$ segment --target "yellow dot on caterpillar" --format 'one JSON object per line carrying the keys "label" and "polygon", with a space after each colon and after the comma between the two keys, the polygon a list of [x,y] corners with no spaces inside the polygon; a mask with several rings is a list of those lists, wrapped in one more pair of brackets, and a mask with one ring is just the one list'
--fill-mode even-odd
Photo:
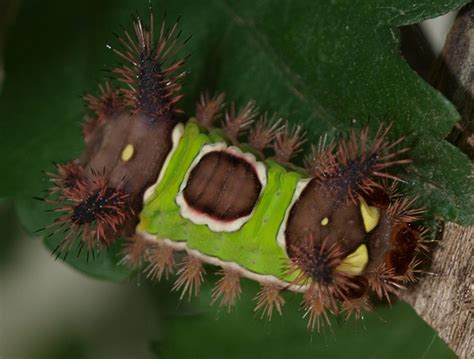
{"label": "yellow dot on caterpillar", "polygon": [[348,255],[336,269],[337,271],[345,273],[351,275],[360,275],[364,270],[369,260],[367,248],[365,244],[361,244],[354,252]]}
{"label": "yellow dot on caterpillar", "polygon": [[321,221],[322,222],[320,222],[322,226],[326,226],[329,222],[329,218],[328,217],[324,217]]}
{"label": "yellow dot on caterpillar", "polygon": [[367,233],[371,231],[378,225],[380,217],[380,212],[378,208],[371,206],[368,205],[365,200],[361,197],[359,197],[360,203],[360,210],[364,225],[365,230]]}
{"label": "yellow dot on caterpillar", "polygon": [[127,161],[128,161],[133,157],[134,153],[134,146],[131,144],[127,144],[124,148],[121,155],[121,159],[126,162]]}

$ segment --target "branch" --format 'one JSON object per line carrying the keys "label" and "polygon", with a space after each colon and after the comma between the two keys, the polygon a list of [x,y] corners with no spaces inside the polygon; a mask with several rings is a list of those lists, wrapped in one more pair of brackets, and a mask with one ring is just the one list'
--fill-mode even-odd
{"label": "branch", "polygon": [[431,270],[434,274],[423,279],[420,284],[414,290],[404,293],[402,299],[411,305],[420,316],[432,327],[437,331],[440,336],[460,358],[474,358],[473,327],[472,317],[473,311],[473,295],[472,291],[473,283],[474,226],[463,227],[453,223],[447,223],[444,230],[442,241],[433,255],[433,263]]}

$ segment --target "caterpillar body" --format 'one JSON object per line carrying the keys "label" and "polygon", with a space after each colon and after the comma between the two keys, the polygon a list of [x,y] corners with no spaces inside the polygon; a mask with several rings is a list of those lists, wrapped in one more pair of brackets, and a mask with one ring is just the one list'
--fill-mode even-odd
{"label": "caterpillar body", "polygon": [[[196,116],[186,121],[179,107],[183,59],[176,59],[181,43],[177,23],[168,28],[163,21],[155,41],[153,15],[151,11],[149,28],[139,18],[135,18],[133,36],[127,32],[119,39],[121,47],[111,49],[130,64],[112,70],[121,86],[116,88],[109,81],[100,87],[100,96],[85,96],[90,113],[83,126],[85,150],[80,159],[59,165],[50,179],[52,184],[47,201],[53,203],[60,215],[50,227],[56,232],[67,233],[57,248],[58,253],[67,253],[75,243],[89,251],[96,251],[108,246],[122,236],[127,238],[122,263],[145,270],[152,279],[168,278],[175,269],[177,274],[174,289],[182,291],[182,296],[198,293],[205,274],[204,264],[220,266],[221,274],[211,298],[230,309],[240,295],[240,278],[245,277],[261,283],[261,290],[256,296],[256,309],[270,318],[275,310],[281,314],[284,300],[280,292],[287,290],[302,293],[302,304],[309,319],[308,328],[319,328],[322,319],[328,320],[327,312],[361,315],[362,310],[371,310],[370,296],[389,299],[409,282],[413,282],[419,270],[419,253],[424,250],[424,229],[416,225],[424,210],[414,207],[414,201],[399,193],[394,184],[399,178],[387,171],[392,166],[410,163],[404,156],[405,148],[397,149],[402,140],[388,141],[389,126],[381,126],[372,138],[368,129],[353,131],[348,139],[332,142],[323,139],[307,158],[305,169],[290,162],[303,148],[303,134],[300,127],[291,128],[281,119],[258,116],[255,104],[250,102],[238,111],[233,104],[226,111],[223,94],[212,97],[203,94],[196,108]],[[175,252],[184,253],[180,263],[175,263]],[[215,125],[225,111],[222,129]]]}

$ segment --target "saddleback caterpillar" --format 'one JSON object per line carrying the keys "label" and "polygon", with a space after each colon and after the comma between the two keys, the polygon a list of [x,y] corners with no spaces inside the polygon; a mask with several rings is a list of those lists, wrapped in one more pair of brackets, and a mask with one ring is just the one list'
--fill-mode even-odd
{"label": "saddleback caterpillar", "polygon": [[[389,126],[381,126],[370,134],[368,129],[352,131],[349,137],[338,142],[321,141],[307,158],[304,169],[290,162],[303,150],[304,134],[300,127],[290,127],[284,120],[259,114],[252,101],[238,110],[233,104],[226,107],[223,94],[212,97],[204,93],[198,102],[194,116],[186,120],[179,105],[185,60],[177,57],[183,42],[177,23],[167,28],[164,22],[155,30],[153,14],[148,25],[139,18],[134,19],[133,32],[126,32],[120,37],[118,47],[110,47],[126,64],[111,70],[118,78],[101,86],[98,97],[89,95],[84,98],[91,114],[83,124],[85,150],[80,158],[57,166],[47,200],[55,205],[60,217],[49,227],[56,233],[66,233],[57,249],[58,253],[65,253],[75,246],[93,253],[106,248],[120,237],[128,238],[123,255],[123,263],[144,270],[149,278],[157,280],[176,272],[174,289],[182,291],[182,297],[198,293],[205,274],[205,265],[219,266],[221,275],[211,297],[229,309],[240,296],[240,279],[244,277],[258,282],[262,286],[255,298],[257,311],[270,318],[275,311],[281,314],[284,301],[281,292],[287,290],[301,293],[304,312],[311,330],[328,320],[327,312],[359,316],[362,310],[371,310],[371,296],[388,300],[408,283],[413,282],[419,269],[419,253],[424,250],[424,230],[416,225],[423,211],[414,206],[414,201],[397,192],[395,184],[400,179],[390,172],[393,166],[409,164],[401,139],[392,142],[388,138]],[[182,253],[180,263],[174,262],[177,251]]]}

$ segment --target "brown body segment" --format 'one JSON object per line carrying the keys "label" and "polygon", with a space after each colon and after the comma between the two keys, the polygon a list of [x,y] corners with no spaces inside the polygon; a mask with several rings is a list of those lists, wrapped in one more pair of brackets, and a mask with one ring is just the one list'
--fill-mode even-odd
{"label": "brown body segment", "polygon": [[290,257],[295,246],[297,246],[305,240],[310,234],[314,239],[315,243],[321,243],[326,240],[330,244],[337,243],[341,248],[345,255],[352,252],[364,241],[366,234],[358,205],[348,199],[344,201],[339,201],[335,200],[336,194],[329,186],[322,184],[316,179],[312,179],[307,185],[291,209],[289,215],[285,232],[286,246]]}
{"label": "brown body segment", "polygon": [[103,86],[99,86],[100,92],[99,96],[86,95],[85,100],[91,112],[82,127],[86,147],[80,161],[74,161],[65,166],[58,166],[58,175],[52,175],[53,186],[49,192],[57,196],[46,200],[57,206],[56,211],[61,214],[52,225],[57,233],[65,225],[69,225],[70,231],[61,242],[59,252],[68,251],[76,238],[80,237],[79,247],[86,245],[88,250],[108,246],[122,235],[129,236],[133,233],[142,204],[144,190],[155,182],[172,147],[172,133],[182,111],[176,104],[181,98],[179,80],[187,73],[179,69],[185,60],[174,58],[181,45],[176,23],[169,28],[163,23],[156,41],[153,32],[153,15],[150,9],[150,26],[145,25],[138,16],[133,21],[134,34],[126,32],[119,39],[120,47],[109,47],[129,64],[111,70],[118,75],[117,81],[127,86],[116,89],[108,82]]}
{"label": "brown body segment", "polygon": [[[126,191],[141,197],[145,189],[155,182],[166,158],[172,147],[172,130],[178,121],[162,121],[155,123],[150,123],[147,119],[147,115],[138,113],[132,116],[132,124],[127,130],[128,135],[123,142],[120,148],[120,158],[114,167],[110,177],[112,184],[124,182],[123,186]],[[133,146],[133,155],[128,161],[122,160],[121,155],[127,145]]]}
{"label": "brown body segment", "polygon": [[[85,169],[85,177],[92,178],[98,173],[107,177],[109,186],[130,194],[129,205],[131,210],[138,213],[142,204],[142,198],[144,190],[154,183],[172,146],[171,133],[177,121],[163,121],[152,123],[146,114],[138,113],[132,115],[127,112],[123,112],[118,117],[111,120],[103,126],[101,138],[94,139],[98,142],[88,144],[87,149],[90,145],[98,148],[92,156],[83,158],[83,165]],[[128,161],[122,160],[122,153],[127,145],[131,145],[133,149],[133,155]],[[138,219],[134,217],[125,227],[125,234],[132,231]]]}
{"label": "brown body segment", "polygon": [[184,198],[189,206],[218,220],[225,221],[231,221],[249,215],[252,211],[262,190],[262,186],[254,166],[244,159],[233,154],[223,151],[214,151],[204,155],[197,164],[191,171],[189,178],[183,193]]}

